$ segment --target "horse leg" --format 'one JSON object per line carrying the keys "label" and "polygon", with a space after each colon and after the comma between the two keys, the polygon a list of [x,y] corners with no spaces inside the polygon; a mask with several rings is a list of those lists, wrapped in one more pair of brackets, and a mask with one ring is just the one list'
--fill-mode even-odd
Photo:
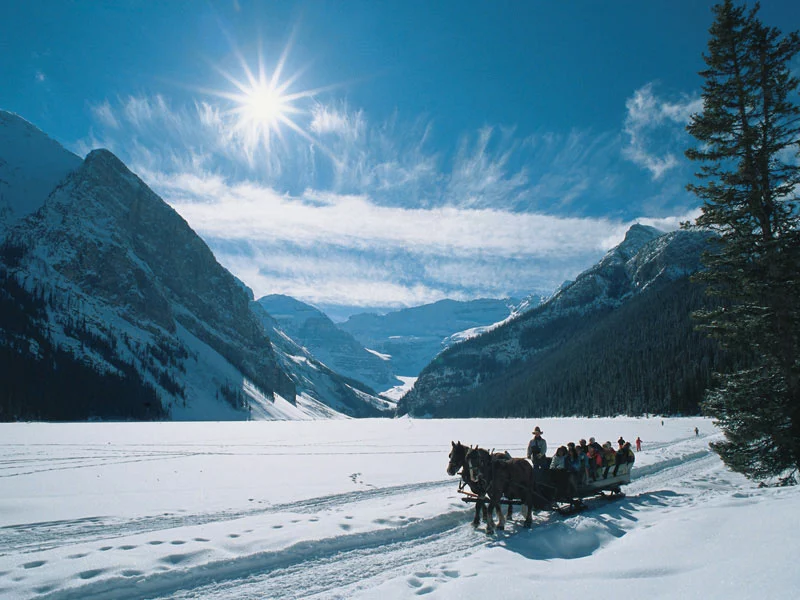
{"label": "horse leg", "polygon": [[532,504],[533,504],[530,499],[527,504],[527,510],[525,518],[524,525],[526,528],[530,528],[532,525],[532,513],[533,509]]}
{"label": "horse leg", "polygon": [[486,514],[486,534],[493,534],[495,530],[495,527],[493,519],[493,511],[499,508],[498,505],[493,498],[490,497],[489,502],[489,506],[488,510]]}
{"label": "horse leg", "polygon": [[484,513],[484,520],[485,516],[486,508],[482,500],[476,500],[475,507],[475,513],[474,518],[472,524],[474,527],[478,527],[480,523],[480,519],[481,509]]}
{"label": "horse leg", "polygon": [[501,530],[505,529],[506,520],[503,512],[501,504],[498,502],[495,506],[497,512],[498,518],[498,523],[497,528]]}
{"label": "horse leg", "polygon": [[509,503],[507,511],[507,519],[510,520],[512,519],[513,505]]}

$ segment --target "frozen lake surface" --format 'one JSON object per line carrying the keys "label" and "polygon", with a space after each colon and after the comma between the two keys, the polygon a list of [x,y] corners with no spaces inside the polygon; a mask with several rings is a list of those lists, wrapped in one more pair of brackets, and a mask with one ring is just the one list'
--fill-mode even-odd
{"label": "frozen lake surface", "polygon": [[[619,595],[655,598],[764,598],[788,596],[800,588],[798,525],[800,521],[799,488],[764,489],[727,470],[707,446],[720,435],[706,418],[662,419],[402,420],[350,420],[301,422],[0,424],[0,598],[221,598],[459,598],[474,597],[570,599]],[[471,526],[472,507],[460,502],[456,478],[445,475],[451,439],[523,456],[534,425],[542,426],[550,448],[583,438],[645,440],[623,500],[589,500],[590,509],[570,518],[547,512],[536,514],[532,530],[521,528],[520,518],[493,536]]]}

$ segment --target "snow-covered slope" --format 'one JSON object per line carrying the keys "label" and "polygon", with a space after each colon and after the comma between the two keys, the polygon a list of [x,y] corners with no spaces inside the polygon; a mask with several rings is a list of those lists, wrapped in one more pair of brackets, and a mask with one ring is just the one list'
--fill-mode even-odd
{"label": "snow-covered slope", "polygon": [[81,159],[44,134],[35,127],[17,115],[0,110],[0,241],[9,226],[41,207],[49,194],[68,174],[81,166]]}
{"label": "snow-covered slope", "polygon": [[489,327],[507,318],[514,310],[515,301],[511,299],[480,299],[471,301],[444,300],[434,303],[392,312],[383,315],[373,314],[361,314],[353,316],[337,326],[350,334],[364,346],[390,357],[393,373],[404,376],[416,376],[436,355],[453,342],[473,335],[477,328]]}
{"label": "snow-covered slope", "polygon": [[314,403],[325,406],[329,411],[335,411],[338,416],[368,417],[372,416],[393,415],[396,408],[396,400],[376,396],[374,391],[360,381],[348,378],[337,372],[332,371],[327,365],[320,362],[315,355],[287,334],[272,314],[266,311],[262,302],[255,301],[250,304],[252,310],[268,333],[279,360],[285,371],[290,373],[297,389],[298,403]]}
{"label": "snow-covered slope", "polygon": [[[632,300],[651,288],[682,280],[701,267],[700,256],[709,234],[696,231],[677,231],[665,234],[651,227],[633,225],[620,245],[612,249],[595,265],[564,285],[544,303],[445,351],[421,373],[413,388],[399,403],[399,410],[416,414],[435,413],[450,402],[448,416],[469,415],[474,405],[464,402],[463,413],[458,413],[458,403],[469,395],[470,401],[488,405],[492,396],[502,395],[496,382],[515,378],[534,376],[535,367],[529,361],[545,352],[554,353],[593,328],[610,314],[630,304]],[[575,384],[585,390],[592,387],[600,377],[596,374],[583,384]],[[597,407],[570,405],[578,413],[596,411]],[[688,324],[690,308],[687,303],[684,319]],[[665,319],[665,328],[674,325],[674,320]],[[644,351],[648,340],[638,340],[639,344]],[[566,364],[570,357],[562,356],[558,363]],[[530,399],[519,398],[519,405],[529,403]],[[574,373],[563,373],[564,377],[577,377]],[[517,388],[516,393],[527,394],[525,390]],[[621,370],[620,380],[628,370]],[[497,397],[498,402],[510,399]]]}
{"label": "snow-covered slope", "polygon": [[[355,415],[375,415],[378,398],[347,386],[333,372],[315,383],[337,388],[339,395],[333,398],[291,370],[292,363],[277,354],[259,318],[252,310],[252,294],[222,266],[186,222],[109,151],[96,150],[54,187],[41,207],[19,220],[8,231],[0,262],[0,301],[9,308],[22,304],[21,324],[0,320],[0,350],[23,369],[3,374],[31,405],[0,406],[0,417],[85,418],[89,416],[123,418],[161,417],[161,408],[174,419],[308,418],[312,416],[336,416],[329,401]],[[55,381],[68,369],[88,378],[81,388],[64,391],[70,399],[59,402]],[[31,147],[49,147],[48,137],[26,125]],[[53,384],[35,382],[42,390],[31,390],[31,372],[44,372]],[[300,381],[305,407],[298,406],[296,398]],[[138,405],[133,389],[142,390]]]}
{"label": "snow-covered slope", "polygon": [[338,373],[361,382],[380,393],[402,383],[392,375],[390,360],[366,349],[348,333],[339,328],[323,313],[316,308],[285,295],[269,295],[258,299],[258,303],[277,321],[279,328],[291,338],[307,349],[319,360]]}

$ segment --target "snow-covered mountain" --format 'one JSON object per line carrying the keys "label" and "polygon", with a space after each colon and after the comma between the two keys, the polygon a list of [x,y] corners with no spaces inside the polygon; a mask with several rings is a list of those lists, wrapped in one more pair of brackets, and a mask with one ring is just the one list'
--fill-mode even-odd
{"label": "snow-covered mountain", "polygon": [[41,207],[49,193],[71,172],[78,168],[82,162],[80,158],[67,150],[29,123],[13,114],[0,110],[0,149],[5,149],[0,156],[0,240],[6,229],[24,217]]}
{"label": "snow-covered mountain", "polygon": [[[88,417],[204,419],[299,418],[339,415],[328,403],[353,416],[379,415],[384,402],[325,368],[312,377],[297,367],[296,354],[284,355],[270,341],[250,291],[216,261],[212,253],[186,222],[108,150],[94,150],[82,162],[16,115],[1,112],[0,154],[14,218],[6,231],[0,255],[0,302],[6,315],[19,310],[16,319],[0,319],[0,348],[4,354],[4,379],[11,392],[3,399],[4,419],[22,415],[46,418],[82,418]],[[64,372],[83,383],[75,389],[54,390]],[[17,152],[19,138],[35,151]],[[40,163],[45,166],[42,179],[37,178]],[[302,356],[303,365],[314,363],[311,357]]]}
{"label": "snow-covered mountain", "polygon": [[295,341],[307,349],[319,360],[338,373],[361,382],[379,392],[387,390],[403,383],[393,375],[389,362],[390,358],[365,348],[353,336],[339,328],[322,312],[311,306],[285,295],[268,295],[256,301],[277,321],[279,328]]}
{"label": "snow-covered mountain", "polygon": [[[412,390],[398,402],[400,412],[445,416],[519,416],[543,414],[595,414],[655,410],[675,411],[696,408],[697,395],[701,393],[711,366],[718,358],[703,337],[692,330],[689,314],[704,301],[702,291],[688,282],[688,276],[701,268],[700,256],[709,234],[695,231],[677,231],[665,234],[651,227],[633,225],[622,243],[608,252],[602,260],[565,285],[540,306],[512,318],[487,333],[453,346],[441,354],[421,373]],[[668,405],[649,404],[658,401]]]}
{"label": "snow-covered mountain", "polygon": [[480,299],[471,301],[444,300],[434,303],[392,312],[382,315],[368,313],[355,315],[337,326],[350,334],[365,347],[390,357],[393,373],[403,376],[416,376],[434,357],[451,344],[478,334],[487,328],[508,318],[515,310],[515,301],[510,299]]}

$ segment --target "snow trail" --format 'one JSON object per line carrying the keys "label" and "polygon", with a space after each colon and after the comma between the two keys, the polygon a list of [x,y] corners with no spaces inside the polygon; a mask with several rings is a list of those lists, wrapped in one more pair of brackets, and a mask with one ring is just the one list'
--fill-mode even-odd
{"label": "snow trail", "polygon": [[[449,598],[462,594],[465,579],[484,581],[483,568],[499,555],[535,562],[522,572],[541,572],[540,566],[559,560],[588,560],[611,549],[624,547],[660,522],[713,507],[741,507],[757,501],[738,477],[725,470],[707,444],[719,435],[707,426],[702,437],[687,432],[692,428],[676,423],[671,432],[656,428],[635,466],[623,499],[589,498],[587,511],[568,517],[547,511],[536,514],[532,530],[522,528],[519,508],[505,530],[488,537],[483,525],[476,531],[471,525],[473,506],[464,504],[457,492],[458,478],[445,476],[447,440],[436,428],[487,427],[506,432],[508,422],[400,423],[363,423],[356,441],[280,436],[271,440],[201,443],[183,441],[158,446],[132,442],[111,448],[92,443],[4,444],[3,481],[26,482],[40,494],[44,484],[75,487],[53,493],[85,503],[82,516],[49,520],[23,519],[0,526],[0,596],[14,598],[74,599],[259,598],[291,599],[394,598],[427,595]],[[161,512],[135,510],[132,502],[148,496],[120,496],[121,510],[91,513],[97,485],[109,494],[124,489],[130,469],[164,488],[155,490],[175,506],[175,493],[185,507]],[[669,569],[657,572],[643,568],[618,570],[618,578],[669,577]],[[326,427],[337,428],[342,424],[304,425],[316,438]],[[0,493],[0,507],[23,510]],[[315,465],[310,480],[298,476],[308,465]],[[254,478],[261,493],[248,496]],[[690,567],[680,566],[672,575],[688,574]],[[379,432],[399,429],[394,439]],[[235,496],[224,494],[233,481]],[[276,491],[263,483],[279,482]]]}

